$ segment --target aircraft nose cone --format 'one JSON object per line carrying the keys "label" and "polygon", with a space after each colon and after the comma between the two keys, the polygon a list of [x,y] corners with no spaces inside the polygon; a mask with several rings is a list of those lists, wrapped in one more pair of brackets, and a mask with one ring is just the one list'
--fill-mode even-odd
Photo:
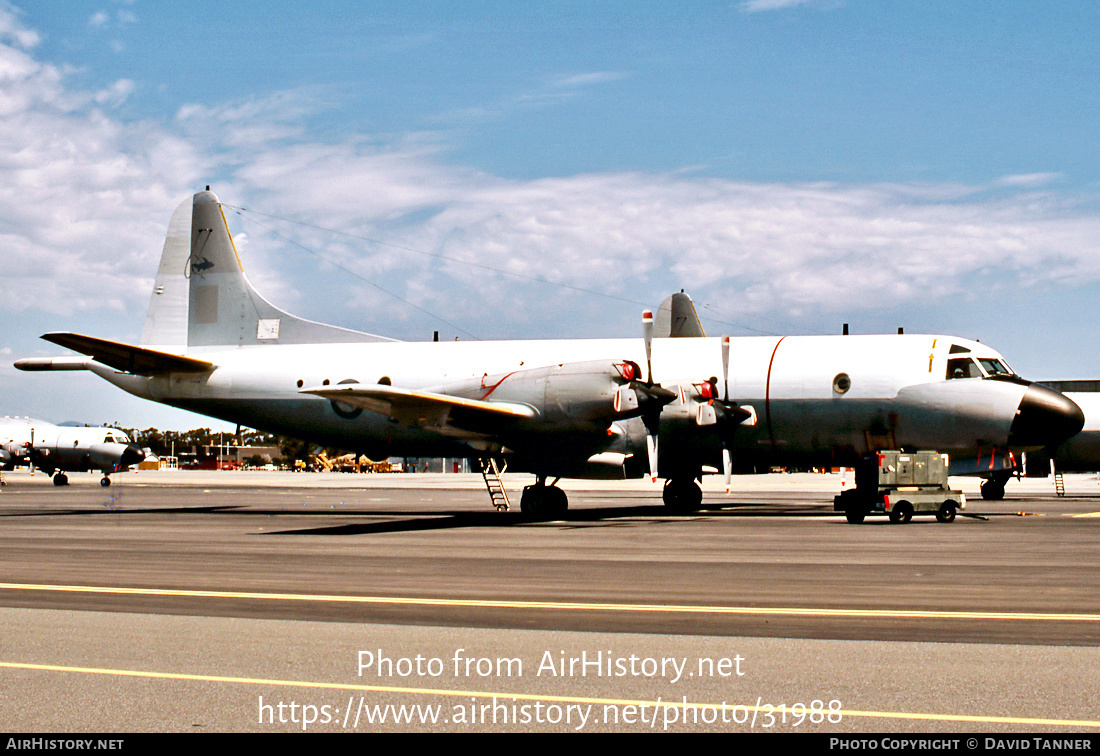
{"label": "aircraft nose cone", "polygon": [[145,455],[141,448],[133,444],[129,444],[121,455],[120,462],[121,466],[129,466],[138,464],[145,459]]}
{"label": "aircraft nose cone", "polygon": [[1027,388],[1009,432],[1009,445],[1015,447],[1031,447],[1040,448],[1058,444],[1080,432],[1085,422],[1084,413],[1078,405],[1062,394],[1037,384],[1033,384]]}

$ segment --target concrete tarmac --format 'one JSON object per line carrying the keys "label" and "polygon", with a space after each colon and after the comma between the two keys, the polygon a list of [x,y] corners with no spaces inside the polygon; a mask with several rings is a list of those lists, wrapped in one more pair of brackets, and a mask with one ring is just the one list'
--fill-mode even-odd
{"label": "concrete tarmac", "polygon": [[[43,475],[9,474],[0,495],[0,728],[11,731],[543,731],[1100,732],[1094,699],[1100,659],[1100,483],[1095,476],[1067,476],[1067,497],[1055,497],[1051,480],[1011,482],[1004,502],[983,502],[974,481],[959,479],[969,497],[968,516],[944,525],[927,516],[899,526],[877,517],[853,527],[830,508],[841,481],[833,475],[739,476],[729,497],[709,478],[702,512],[680,518],[663,512],[658,488],[643,482],[568,482],[570,516],[538,524],[491,510],[480,476],[142,472],[114,476],[114,485],[100,489],[97,476],[70,475],[73,485],[56,488]],[[505,476],[514,501],[528,476]],[[360,675],[361,651],[380,663]]]}

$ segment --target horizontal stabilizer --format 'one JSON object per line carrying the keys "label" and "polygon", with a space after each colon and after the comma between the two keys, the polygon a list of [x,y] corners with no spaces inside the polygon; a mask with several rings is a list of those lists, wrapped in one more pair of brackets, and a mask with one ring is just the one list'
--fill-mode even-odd
{"label": "horizontal stabilizer", "polygon": [[433,427],[445,435],[463,436],[465,430],[478,435],[499,428],[500,423],[534,418],[539,414],[531,407],[523,404],[506,402],[491,402],[431,392],[398,388],[387,385],[342,384],[334,386],[321,386],[302,389],[301,393],[311,394],[384,415],[395,422],[416,427]]}
{"label": "horizontal stabilizer", "polygon": [[121,371],[137,375],[150,376],[173,372],[206,372],[214,369],[212,363],[179,355],[113,341],[72,333],[47,333],[41,338],[74,351],[90,356],[96,361]]}

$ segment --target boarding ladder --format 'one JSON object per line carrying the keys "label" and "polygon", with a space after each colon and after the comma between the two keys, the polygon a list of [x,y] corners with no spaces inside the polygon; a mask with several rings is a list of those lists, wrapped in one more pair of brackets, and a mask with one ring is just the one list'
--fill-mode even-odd
{"label": "boarding ladder", "polygon": [[1050,471],[1053,476],[1055,485],[1055,492],[1058,497],[1064,497],[1065,493],[1064,480],[1061,471],[1057,470],[1053,458],[1050,461]]}
{"label": "boarding ladder", "polygon": [[507,467],[506,462],[502,468],[494,457],[487,457],[479,459],[479,465],[493,505],[497,511],[508,511],[510,506],[509,499],[501,478]]}

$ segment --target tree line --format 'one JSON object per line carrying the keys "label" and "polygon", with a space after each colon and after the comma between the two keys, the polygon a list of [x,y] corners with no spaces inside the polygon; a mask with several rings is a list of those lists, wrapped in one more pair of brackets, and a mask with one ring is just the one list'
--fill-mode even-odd
{"label": "tree line", "polygon": [[284,460],[307,459],[312,450],[309,442],[254,430],[242,428],[239,434],[213,431],[209,428],[199,428],[186,431],[162,431],[156,428],[138,429],[114,424],[110,426],[123,431],[141,448],[151,450],[156,456],[167,456],[188,453],[202,454],[205,447],[216,447],[220,444],[238,446],[265,447],[279,447]]}

